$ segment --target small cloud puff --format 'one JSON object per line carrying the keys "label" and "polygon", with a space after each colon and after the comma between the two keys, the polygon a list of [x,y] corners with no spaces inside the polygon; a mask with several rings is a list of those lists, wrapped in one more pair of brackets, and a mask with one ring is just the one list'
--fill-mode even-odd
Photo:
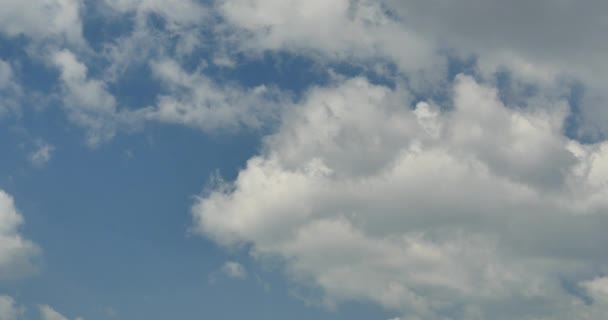
{"label": "small cloud puff", "polygon": [[243,265],[237,262],[228,261],[223,265],[221,269],[222,273],[226,275],[228,277],[234,279],[243,279],[247,278],[247,271]]}
{"label": "small cloud puff", "polygon": [[41,142],[37,144],[37,148],[29,155],[29,160],[31,164],[37,167],[43,167],[50,161],[55,150],[54,146],[49,144]]}

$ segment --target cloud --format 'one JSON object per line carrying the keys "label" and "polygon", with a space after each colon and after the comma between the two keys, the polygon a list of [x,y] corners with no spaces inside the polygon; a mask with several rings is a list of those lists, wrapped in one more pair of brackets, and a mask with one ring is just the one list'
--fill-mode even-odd
{"label": "cloud", "polygon": [[16,209],[13,198],[8,194],[0,190],[0,280],[4,280],[11,279],[25,275],[33,271],[35,267],[32,260],[38,255],[39,251],[38,247],[32,242],[24,238],[19,232],[19,228],[23,223],[23,217]]}
{"label": "cloud", "polygon": [[46,165],[51,159],[53,153],[55,149],[55,147],[49,144],[45,143],[38,143],[36,150],[29,154],[29,160],[34,166],[38,167],[42,167]]}
{"label": "cloud", "polygon": [[1,59],[0,60],[0,95],[4,98],[0,102],[0,117],[10,114],[14,114],[20,112],[20,106],[19,101],[22,95],[22,87],[17,83],[13,69],[10,63]]}
{"label": "cloud", "polygon": [[87,143],[92,147],[111,140],[120,130],[133,130],[148,122],[157,122],[190,126],[205,131],[237,131],[243,128],[260,129],[277,118],[278,106],[288,99],[286,95],[271,87],[259,86],[252,88],[245,88],[235,85],[220,85],[215,83],[200,70],[187,72],[175,60],[167,58],[149,63],[155,77],[165,85],[166,93],[158,96],[154,105],[132,110],[125,107],[119,108],[116,98],[108,91],[106,81],[99,79],[92,79],[87,76],[87,68],[70,50],[63,50],[52,53],[52,62],[60,71],[63,107],[70,121],[86,130],[87,134]]}
{"label": "cloud", "polygon": [[47,305],[41,305],[39,308],[40,315],[42,320],[67,320],[69,319],[59,313],[49,306]]}
{"label": "cloud", "polygon": [[22,310],[16,305],[16,303],[12,297],[3,295],[0,295],[0,319],[5,320],[18,320],[21,314],[22,314]]}
{"label": "cloud", "polygon": [[388,309],[403,313],[403,319],[540,319],[569,319],[591,314],[600,319],[599,304],[587,305],[564,287],[564,282],[583,283],[605,272],[608,265],[601,244],[608,240],[602,227],[606,222],[608,182],[608,144],[583,145],[563,135],[563,123],[569,112],[564,101],[533,99],[535,107],[525,108],[502,104],[496,89],[482,84],[467,76],[458,76],[452,86],[451,108],[434,105],[433,101],[417,102],[403,87],[391,88],[371,84],[364,78],[343,79],[328,87],[313,88],[301,102],[284,115],[279,131],[266,138],[261,154],[250,159],[233,183],[223,184],[199,200],[192,210],[198,231],[225,247],[251,245],[251,254],[258,259],[282,258],[288,275],[296,282],[322,290],[325,304],[331,305],[344,301],[372,301]]}
{"label": "cloud", "polygon": [[405,28],[390,16],[381,2],[340,0],[332,1],[315,0],[307,1],[250,0],[223,0],[218,2],[218,10],[232,27],[230,36],[225,36],[229,40],[237,39],[233,44],[245,52],[254,51],[262,52],[266,50],[284,50],[299,55],[303,54],[339,62],[372,62],[384,58],[395,62],[401,70],[412,73],[412,81],[427,78],[437,81],[439,76],[445,71],[445,61],[437,52],[434,44]]}
{"label": "cloud", "polygon": [[139,15],[146,15],[152,13],[158,14],[165,18],[173,27],[177,27],[181,25],[193,24],[194,25],[198,24],[205,19],[207,12],[206,7],[195,1],[190,0],[178,1],[148,0],[104,0],[110,7],[118,12],[135,12]]}
{"label": "cloud", "polygon": [[475,59],[475,71],[494,82],[496,75],[505,71],[512,75],[514,82],[541,88],[543,92],[563,93],[571,83],[583,84],[585,90],[580,100],[580,113],[575,116],[578,136],[599,139],[606,135],[605,124],[608,118],[605,106],[608,99],[603,89],[608,81],[608,65],[603,57],[608,53],[608,47],[602,39],[608,30],[604,17],[608,8],[602,0],[565,0],[558,3],[549,0],[504,2],[499,0],[484,1],[481,5],[477,0],[458,1],[353,1],[349,0],[329,1],[223,0],[217,3],[218,11],[233,28],[224,37],[242,52],[286,51],[337,62],[363,63],[369,69],[378,61],[393,62],[415,90],[425,92],[440,90],[448,76],[447,55],[462,60]]}
{"label": "cloud", "polygon": [[83,43],[82,32],[82,25],[80,15],[83,3],[79,0],[34,0],[30,1],[8,0],[2,1],[2,9],[0,12],[0,32],[10,37],[15,37],[20,35],[24,35],[36,40],[54,39],[59,38],[75,44],[79,43]]}
{"label": "cloud", "polygon": [[261,128],[276,117],[278,107],[286,98],[274,89],[262,85],[251,89],[228,85],[224,86],[215,83],[201,72],[197,71],[191,73],[187,72],[174,60],[169,59],[151,63],[154,74],[169,90],[168,94],[160,96],[156,105],[149,110],[146,117],[150,120],[187,125],[207,131],[224,130],[235,130],[241,128]]}
{"label": "cloud", "polygon": [[[12,297],[4,295],[0,295],[0,319],[5,320],[20,320],[24,319],[23,315],[26,310],[22,307],[18,306],[16,301]],[[56,311],[51,307],[47,305],[38,305],[39,317],[40,320],[69,320],[69,319]],[[73,320],[84,320],[81,318],[76,318]]]}
{"label": "cloud", "polygon": [[247,276],[247,272],[243,265],[237,262],[228,261],[223,265],[221,269],[224,274],[229,277],[233,279],[245,279]]}
{"label": "cloud", "polygon": [[[197,52],[205,45],[204,29],[208,29],[212,17],[208,7],[199,2],[190,0],[176,1],[142,0],[105,0],[104,2],[110,9],[108,18],[120,20],[133,19],[134,25],[133,30],[110,42],[104,43],[104,50],[103,54],[110,62],[106,77],[113,79],[118,77],[131,66],[145,64],[150,60],[170,55],[174,55],[181,58]],[[150,22],[152,18],[159,19],[162,23],[155,24]]]}
{"label": "cloud", "polygon": [[419,0],[409,1],[387,0],[386,4],[398,15],[406,28],[417,32],[430,41],[436,41],[463,54],[477,57],[479,67],[485,74],[506,69],[520,79],[545,87],[556,82],[575,79],[583,84],[586,89],[581,103],[582,107],[579,121],[581,134],[605,134],[605,124],[608,118],[605,106],[607,99],[603,89],[608,81],[608,64],[604,58],[608,51],[608,45],[602,40],[608,29],[604,18],[608,8],[608,3],[600,0],[565,0],[557,2],[548,0],[527,1],[521,0],[506,2],[498,0],[483,1],[469,0],[455,2],[447,1],[429,1]]}
{"label": "cloud", "polygon": [[116,99],[107,89],[107,85],[104,81],[97,79],[90,79],[87,74],[88,70],[87,66],[78,60],[74,53],[67,49],[52,52],[51,58],[52,64],[59,69],[62,88],[62,101],[68,117],[73,123],[87,130],[87,143],[92,146],[111,140],[119,129],[136,126],[140,119],[135,112],[118,109]]}
{"label": "cloud", "polygon": [[[40,305],[39,307],[40,319],[43,320],[69,320],[69,319],[55,310],[51,307],[47,305]],[[83,319],[79,317],[74,319],[75,320],[83,320]]]}

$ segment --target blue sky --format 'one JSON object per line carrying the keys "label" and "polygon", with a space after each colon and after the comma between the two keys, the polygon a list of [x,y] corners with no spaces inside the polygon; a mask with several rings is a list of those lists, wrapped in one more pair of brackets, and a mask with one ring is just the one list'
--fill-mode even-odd
{"label": "blue sky", "polygon": [[225,319],[559,319],[602,319],[608,308],[608,259],[604,251],[608,187],[608,145],[606,138],[608,65],[605,60],[606,5],[601,1],[479,1],[231,0],[102,0],[60,0],[30,1],[0,0],[0,320]]}

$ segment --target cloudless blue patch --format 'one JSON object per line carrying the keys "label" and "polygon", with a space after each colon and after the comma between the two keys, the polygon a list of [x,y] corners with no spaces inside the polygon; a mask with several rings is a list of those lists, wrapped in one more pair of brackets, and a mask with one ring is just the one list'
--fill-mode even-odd
{"label": "cloudless blue patch", "polygon": [[104,44],[109,44],[113,43],[120,37],[132,33],[134,26],[134,12],[130,12],[123,14],[112,13],[110,8],[104,2],[95,0],[85,0],[85,8],[82,20],[83,26],[83,35],[92,49],[99,52],[104,49]]}
{"label": "cloudless blue patch", "polygon": [[111,83],[108,87],[109,92],[116,97],[119,97],[119,107],[133,110],[154,105],[159,95],[164,92],[162,85],[153,75],[148,64],[136,64],[126,68],[126,69],[116,81]]}

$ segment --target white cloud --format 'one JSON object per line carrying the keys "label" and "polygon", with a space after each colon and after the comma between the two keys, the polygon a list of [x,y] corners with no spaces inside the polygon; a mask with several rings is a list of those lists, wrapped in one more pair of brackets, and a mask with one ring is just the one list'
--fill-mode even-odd
{"label": "white cloud", "polygon": [[[181,57],[194,53],[204,45],[202,30],[206,29],[211,17],[206,6],[197,1],[187,0],[174,1],[158,0],[105,0],[106,4],[112,9],[110,14],[118,19],[126,19],[127,14],[135,14],[133,31],[109,43],[104,43],[104,55],[112,62],[106,73],[108,78],[115,79],[131,65],[145,64],[148,60],[169,55],[174,55]],[[163,20],[162,28],[150,23],[150,15]]]}
{"label": "white cloud", "polygon": [[73,43],[82,43],[82,24],[80,18],[80,12],[82,5],[81,0],[33,0],[29,1],[11,0],[3,0],[1,4],[2,10],[0,10],[0,32],[12,37],[20,35],[24,35],[37,40],[59,37]]}
{"label": "white cloud", "polygon": [[492,0],[480,2],[475,0],[454,1],[429,1],[419,0],[409,1],[388,0],[383,1],[401,15],[404,26],[408,29],[417,32],[430,41],[435,41],[455,50],[464,55],[473,55],[478,58],[480,70],[487,74],[503,68],[514,73],[516,78],[542,86],[555,85],[555,80],[574,79],[582,82],[586,89],[581,116],[582,124],[581,133],[606,133],[605,124],[608,119],[608,113],[605,107],[608,100],[603,89],[608,81],[608,64],[604,58],[608,52],[608,45],[602,40],[608,29],[605,17],[608,10],[607,2],[600,0],[564,0],[556,1],[546,0],[528,1],[524,0],[508,1]]}
{"label": "white cloud", "polygon": [[283,97],[273,89],[262,86],[250,89],[227,85],[223,86],[218,85],[199,71],[189,73],[173,60],[164,60],[152,63],[152,68],[155,75],[169,90],[169,94],[160,96],[156,106],[148,111],[147,118],[151,120],[187,125],[207,131],[231,129],[233,130],[244,127],[253,128],[260,128],[268,121],[276,117],[278,105],[282,101]]}
{"label": "white cloud", "polygon": [[29,160],[34,166],[41,167],[45,166],[51,159],[53,153],[55,149],[55,147],[49,144],[41,142],[37,144],[37,149],[29,154]]}
{"label": "white cloud", "polygon": [[18,112],[20,109],[19,100],[22,93],[22,87],[17,83],[13,69],[10,63],[1,59],[0,60],[0,96],[3,98],[0,102],[0,117],[4,116],[4,115]]}
{"label": "white cloud", "polygon": [[238,262],[228,261],[223,265],[221,269],[224,274],[229,277],[235,279],[245,279],[247,276],[247,272],[244,266]]}
{"label": "white cloud", "polygon": [[3,60],[0,60],[0,88],[5,88],[9,86],[12,83],[13,79],[13,74],[12,67],[8,63]]}
{"label": "white cloud", "polygon": [[600,305],[587,305],[564,289],[563,281],[581,282],[607,270],[608,264],[601,244],[608,240],[602,227],[606,220],[608,184],[608,144],[582,145],[565,137],[561,131],[567,108],[564,102],[534,100],[538,105],[554,104],[553,109],[544,107],[525,109],[503,105],[494,89],[480,84],[468,77],[459,76],[453,86],[453,109],[437,107],[431,102],[421,102],[410,108],[413,99],[401,86],[394,89],[371,84],[363,78],[356,78],[312,90],[301,103],[286,114],[278,131],[266,139],[262,154],[251,159],[232,184],[223,185],[200,199],[192,211],[199,231],[224,246],[252,245],[251,254],[259,259],[282,257],[289,275],[300,283],[321,289],[327,304],[348,300],[374,302],[413,319],[572,319],[596,310]]}
{"label": "white cloud", "polygon": [[[490,81],[497,72],[506,70],[513,74],[514,80],[539,87],[543,92],[563,93],[564,83],[581,82],[585,88],[578,119],[580,136],[598,137],[606,133],[605,124],[608,120],[607,97],[603,89],[608,81],[608,65],[604,57],[608,51],[608,47],[603,40],[608,28],[604,18],[608,8],[603,0],[527,1],[508,1],[493,0],[481,2],[474,0],[454,1],[342,0],[336,1],[220,0],[217,5],[218,10],[236,30],[230,29],[224,38],[242,51],[248,53],[269,50],[286,50],[295,54],[324,58],[339,62],[373,62],[384,59],[395,63],[408,79],[412,88],[426,92],[441,89],[447,75],[445,52],[462,58],[475,57],[477,71]],[[372,63],[363,63],[368,68]]]}
{"label": "white cloud", "polygon": [[[69,320],[68,318],[54,310],[54,309],[47,305],[42,305],[38,307],[40,308],[39,309],[41,320]],[[77,320],[81,318],[76,319]]]}
{"label": "white cloud", "polygon": [[[0,295],[0,320],[20,320],[24,319],[23,315],[26,310],[22,307],[18,306],[17,302],[12,297],[4,295]],[[58,312],[51,307],[47,305],[38,305],[39,318],[36,319],[45,320],[70,320]],[[83,320],[81,317],[73,319],[76,320]]]}
{"label": "white cloud", "polygon": [[39,249],[36,245],[22,236],[19,231],[19,227],[23,224],[23,217],[16,209],[13,198],[8,194],[0,189],[0,280],[4,280],[22,276],[32,271],[34,267],[32,260],[38,253]]}
{"label": "white cloud", "polygon": [[224,85],[216,84],[199,69],[189,72],[183,69],[176,60],[168,58],[149,62],[153,74],[164,86],[166,93],[158,95],[154,105],[131,110],[124,106],[120,108],[116,99],[108,90],[106,81],[87,77],[88,69],[69,49],[53,52],[51,61],[60,71],[60,78],[62,85],[62,101],[68,118],[75,124],[85,129],[87,133],[87,143],[92,146],[109,141],[121,130],[134,130],[149,121],[191,126],[208,132],[215,131],[237,131],[243,128],[258,129],[277,119],[279,106],[287,100],[287,95],[273,88],[262,85],[252,88],[244,88],[237,85]]}
{"label": "white cloud", "polygon": [[101,80],[88,78],[88,68],[69,50],[65,49],[53,52],[51,58],[52,62],[59,70],[63,90],[62,97],[64,108],[69,119],[77,125],[87,129],[87,143],[92,146],[112,139],[118,129],[136,125],[140,118],[137,113],[118,109],[115,97],[108,92],[106,83]]}
{"label": "white cloud", "polygon": [[236,40],[235,45],[245,51],[284,50],[300,55],[318,56],[340,62],[372,61],[382,58],[393,60],[403,70],[411,73],[412,81],[429,80],[438,81],[440,76],[445,70],[445,60],[437,54],[435,44],[404,28],[388,14],[381,2],[375,1],[362,1],[340,0],[333,1],[315,0],[303,1],[291,0],[287,1],[275,0],[223,0],[218,2],[219,11],[236,30],[230,29],[231,34],[225,38],[229,40]]}
{"label": "white cloud", "polygon": [[17,305],[14,299],[10,296],[0,295],[0,319],[5,320],[18,320],[20,315],[21,315],[22,311]]}
{"label": "white cloud", "polygon": [[49,306],[47,305],[43,305],[39,307],[39,309],[40,315],[42,320],[67,320],[69,319],[59,313]]}
{"label": "white cloud", "polygon": [[146,15],[150,13],[155,13],[164,17],[174,28],[185,24],[198,24],[205,20],[207,16],[207,12],[206,8],[196,1],[190,0],[171,1],[163,0],[104,0],[110,7],[119,12],[136,12],[142,15]]}

